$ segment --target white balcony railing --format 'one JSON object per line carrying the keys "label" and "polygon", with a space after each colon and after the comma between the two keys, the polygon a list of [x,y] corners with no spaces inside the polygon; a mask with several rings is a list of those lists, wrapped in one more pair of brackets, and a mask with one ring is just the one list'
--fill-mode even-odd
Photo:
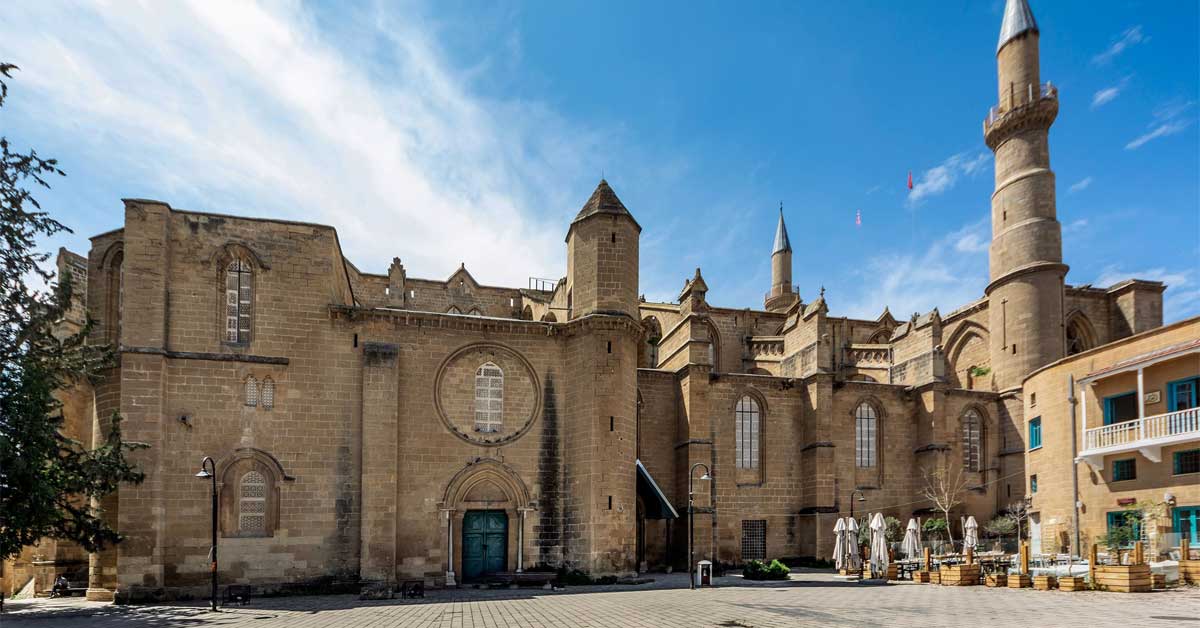
{"label": "white balcony railing", "polygon": [[1200,439],[1200,408],[1193,408],[1089,429],[1085,430],[1084,448],[1080,456],[1086,456],[1094,453],[1104,453],[1128,450],[1148,446],[1157,446],[1192,439]]}

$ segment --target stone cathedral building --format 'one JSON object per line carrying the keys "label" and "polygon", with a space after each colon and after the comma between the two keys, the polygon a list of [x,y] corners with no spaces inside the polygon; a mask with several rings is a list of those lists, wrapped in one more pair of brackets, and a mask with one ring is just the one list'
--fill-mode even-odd
{"label": "stone cathedral building", "polygon": [[483,286],[462,266],[442,280],[411,277],[398,258],[381,274],[358,269],[330,226],[177,210],[158,200],[126,200],[120,228],[93,237],[86,259],[86,308],[97,323],[97,340],[120,345],[120,364],[97,389],[76,391],[68,410],[85,438],[119,410],[127,438],[151,445],[137,456],[148,480],[112,496],[103,507],[127,541],[89,559],[90,595],[202,588],[208,577],[209,485],[194,477],[205,454],[217,460],[222,579],[265,586],[327,577],[462,583],[492,572],[567,566],[602,575],[684,565],[689,471],[702,462],[714,479],[696,483],[698,552],[729,563],[764,557],[831,555],[833,520],[852,506],[905,519],[931,507],[920,495],[926,469],[963,469],[969,487],[959,513],[985,520],[1025,495],[1022,378],[1067,355],[1162,325],[1162,283],[1131,280],[1106,288],[1066,285],[1048,134],[1058,112],[1057,89],[1039,75],[1038,28],[1025,0],[1008,0],[997,50],[999,96],[984,118],[983,140],[996,154],[989,284],[977,301],[897,319],[885,307],[874,320],[836,316],[823,294],[806,301],[792,281],[793,252],[781,214],[771,251],[773,277],[761,309],[722,307],[698,268],[671,304],[639,299],[639,223],[604,180],[566,228],[567,267],[561,280],[518,288]]}

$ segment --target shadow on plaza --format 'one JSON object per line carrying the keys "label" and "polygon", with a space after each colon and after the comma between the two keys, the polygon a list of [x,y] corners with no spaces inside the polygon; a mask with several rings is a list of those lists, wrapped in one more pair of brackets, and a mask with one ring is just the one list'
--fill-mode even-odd
{"label": "shadow on plaza", "polygon": [[[144,605],[52,605],[34,601],[17,605],[11,603],[0,619],[6,625],[54,626],[53,620],[88,618],[88,624],[118,624],[138,628],[185,628],[228,621],[242,621],[252,619],[270,619],[283,615],[310,615],[359,609],[384,609],[396,607],[497,601],[526,600],[584,594],[615,594],[619,593],[687,591],[686,574],[653,574],[654,582],[637,585],[597,585],[568,587],[557,590],[545,590],[540,588],[492,589],[459,588],[429,590],[424,598],[376,600],[361,600],[354,594],[303,596],[255,597],[246,605],[223,607],[215,614],[209,610],[206,601],[198,600],[184,603]],[[801,579],[782,581],[746,581],[739,577],[719,577],[715,589],[698,589],[694,594],[700,597],[724,589],[799,590],[813,588],[860,588],[892,585],[876,581],[846,582],[832,580],[830,573],[814,573],[801,574]]]}

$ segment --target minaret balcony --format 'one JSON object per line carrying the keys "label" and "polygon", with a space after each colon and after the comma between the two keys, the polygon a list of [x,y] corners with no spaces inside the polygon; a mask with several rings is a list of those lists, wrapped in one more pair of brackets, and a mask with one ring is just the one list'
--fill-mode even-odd
{"label": "minaret balcony", "polygon": [[994,150],[1002,141],[1018,131],[1031,127],[1039,127],[1048,128],[1057,116],[1058,108],[1058,88],[1047,82],[1041,85],[1027,84],[1024,90],[1014,88],[1004,102],[990,108],[987,116],[983,122],[983,129],[987,145]]}

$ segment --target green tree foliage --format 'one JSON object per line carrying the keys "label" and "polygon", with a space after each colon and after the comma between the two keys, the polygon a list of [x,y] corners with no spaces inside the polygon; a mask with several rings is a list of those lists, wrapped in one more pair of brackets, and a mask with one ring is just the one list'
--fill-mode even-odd
{"label": "green tree foliage", "polygon": [[768,564],[758,560],[750,560],[744,565],[743,572],[743,577],[747,579],[758,580],[786,580],[791,569],[779,560],[775,559]]}
{"label": "green tree foliage", "polygon": [[[62,434],[62,406],[54,393],[84,381],[95,381],[102,370],[112,364],[112,350],[86,344],[91,322],[71,334],[61,323],[71,303],[72,287],[68,276],[56,282],[54,273],[43,268],[50,256],[36,251],[36,240],[67,229],[42,210],[28,186],[49,188],[48,178],[64,175],[53,159],[41,158],[35,151],[15,152],[5,137],[0,137],[0,560],[15,554],[44,536],[76,542],[90,552],[120,540],[120,535],[103,521],[95,502],[125,482],[139,483],[144,477],[126,458],[126,453],[144,446],[125,442],[121,438],[119,417],[114,414],[109,431],[100,439],[101,445],[92,450]],[[16,66],[0,62],[0,108],[7,97],[7,82]]]}

